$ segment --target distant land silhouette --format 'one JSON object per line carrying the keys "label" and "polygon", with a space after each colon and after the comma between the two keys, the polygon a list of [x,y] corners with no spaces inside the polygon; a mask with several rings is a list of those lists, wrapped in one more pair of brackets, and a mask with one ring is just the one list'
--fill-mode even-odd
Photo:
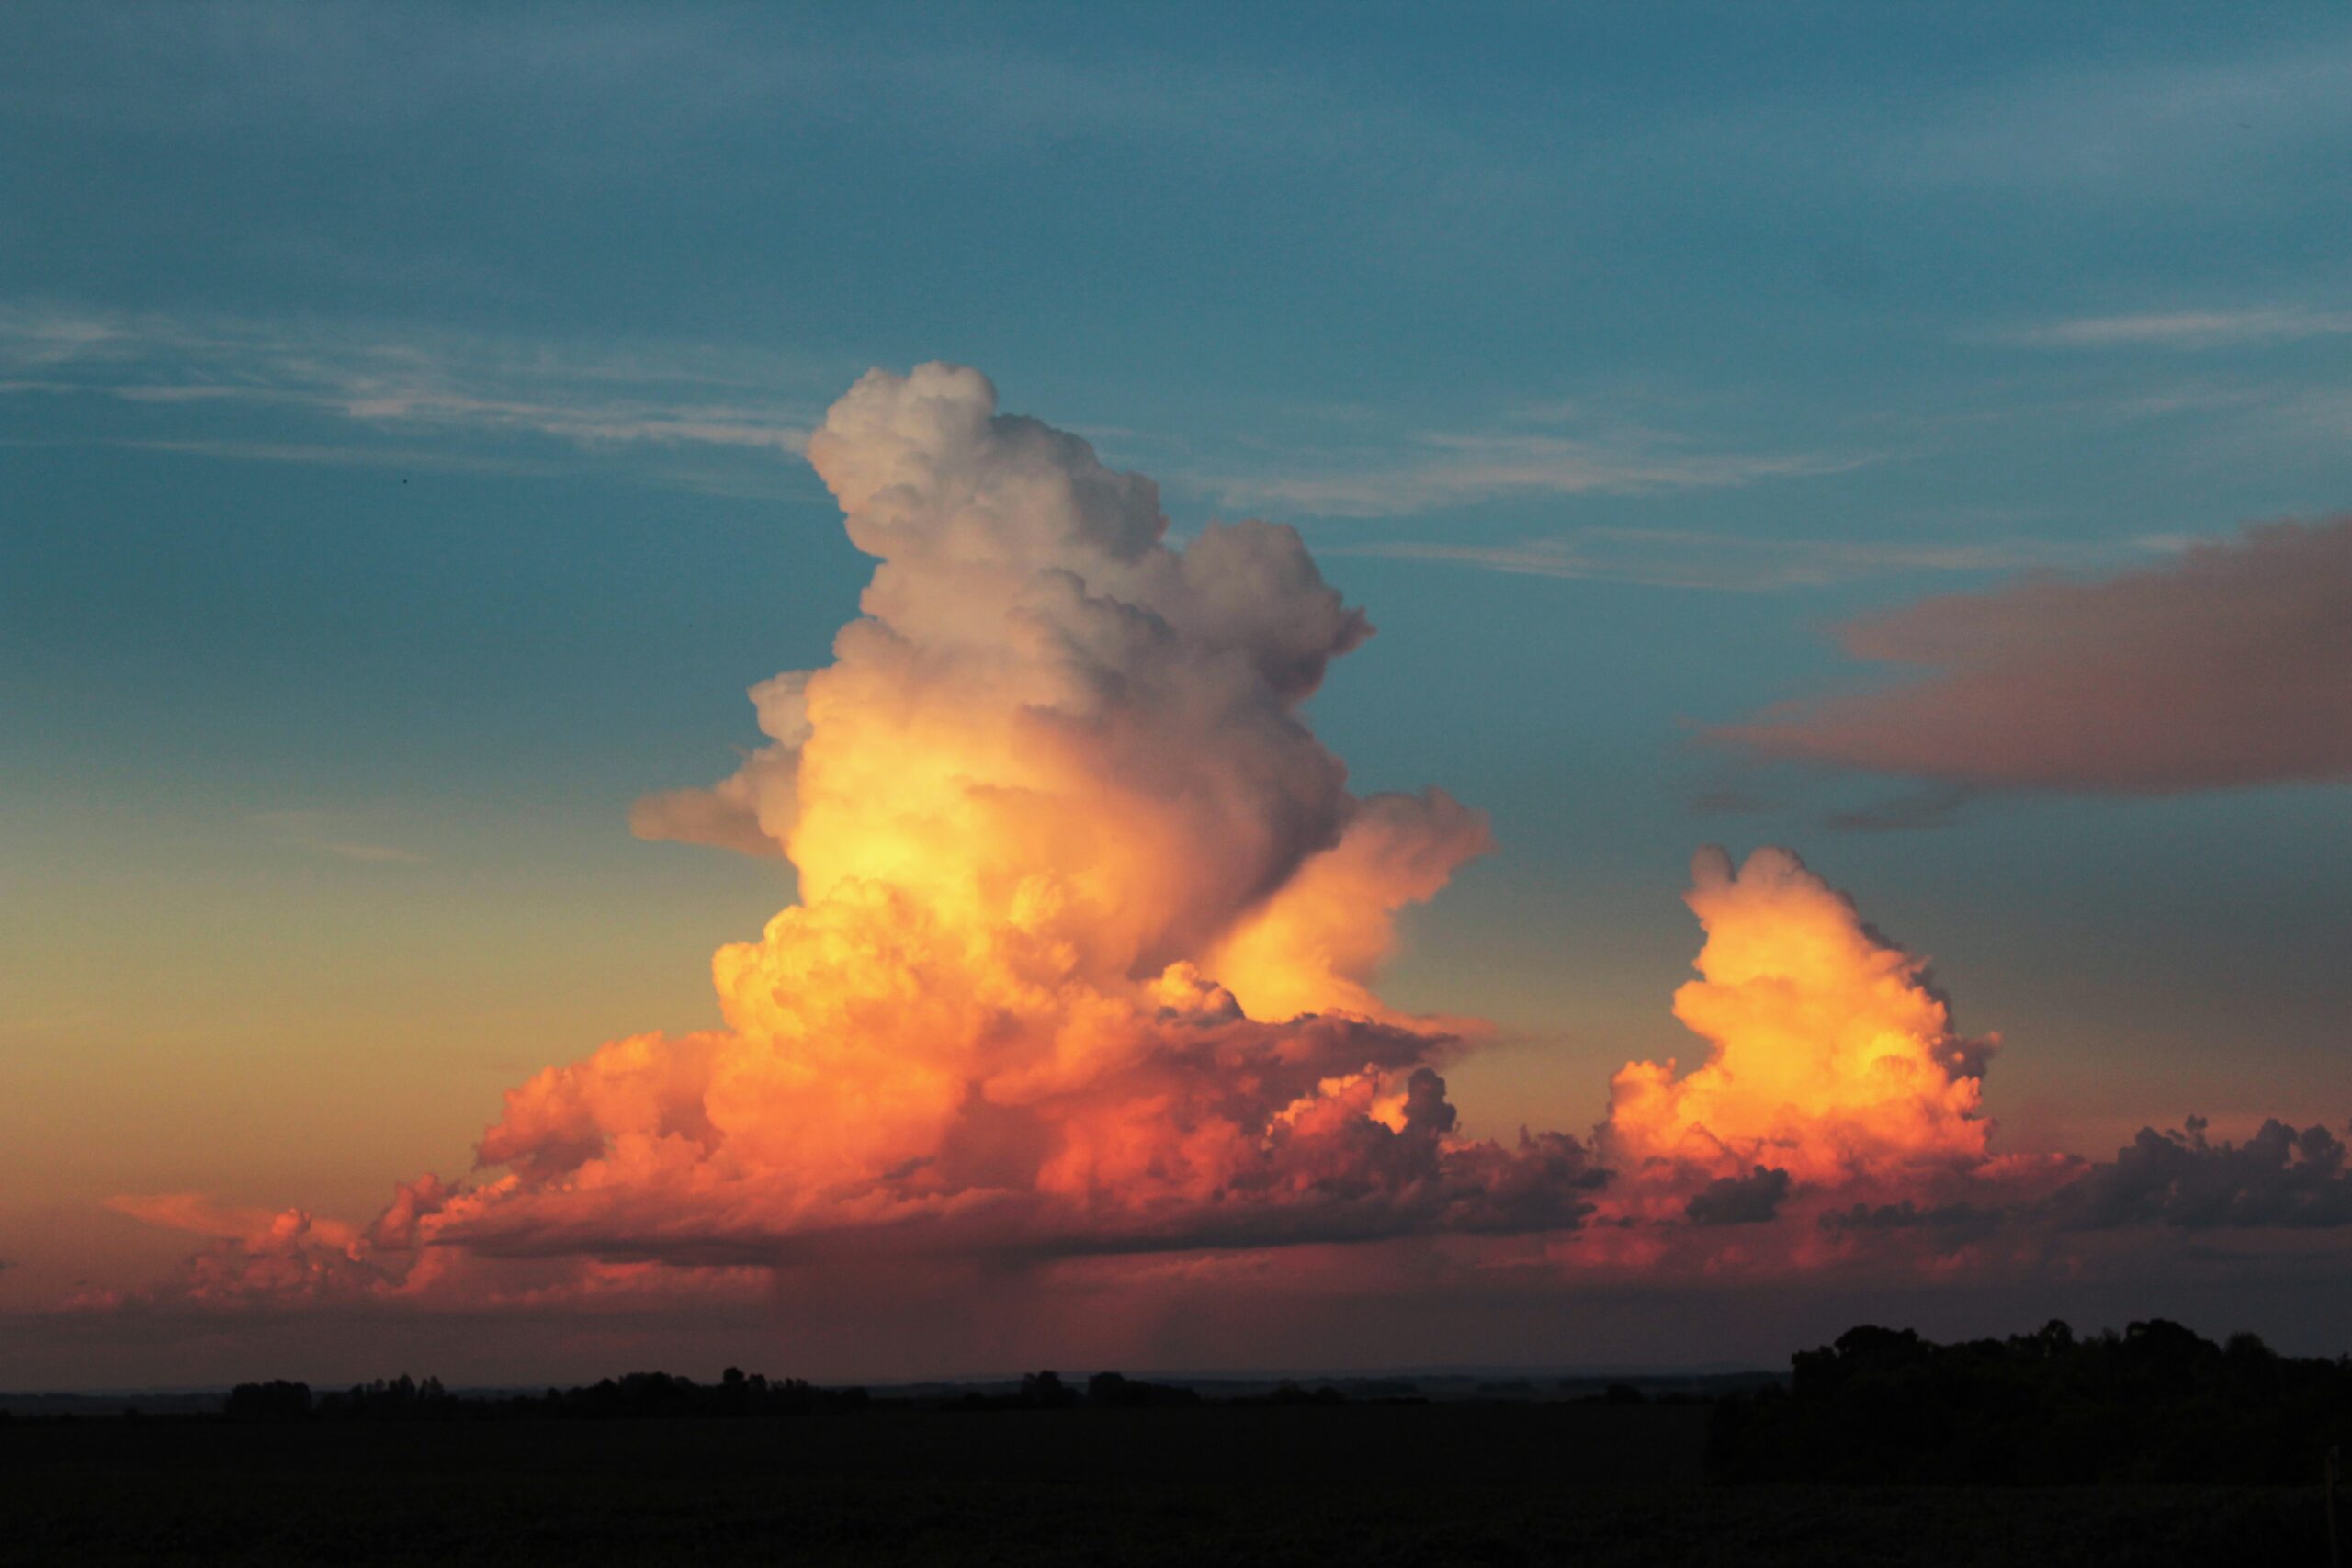
{"label": "distant land silhouette", "polygon": [[2005,1338],[1938,1345],[1910,1331],[1862,1326],[1793,1358],[1792,1371],[1653,1380],[1412,1374],[1291,1382],[1058,1375],[873,1391],[729,1371],[715,1383],[647,1371],[562,1390],[462,1392],[409,1375],[325,1392],[289,1380],[241,1383],[201,1414],[31,1415],[22,1395],[0,1420],[1,1562],[1423,1562],[2053,1563],[2330,1562],[2328,1454],[2352,1434],[2352,1360],[2282,1357],[2246,1334],[2218,1343],[2154,1319],[2079,1337],[2064,1323]]}
{"label": "distant land silhouette", "polygon": [[1910,1332],[1858,1326],[1826,1348],[1796,1355],[1791,1384],[1726,1398],[1714,1407],[1709,1443],[1709,1473],[1725,1481],[2018,1484],[2127,1483],[2301,1484],[2320,1479],[2326,1451],[2352,1438],[2352,1359],[2294,1359],[2278,1355],[2250,1333],[2219,1345],[2160,1318],[2081,1339],[2058,1321],[2033,1334],[1939,1346]]}

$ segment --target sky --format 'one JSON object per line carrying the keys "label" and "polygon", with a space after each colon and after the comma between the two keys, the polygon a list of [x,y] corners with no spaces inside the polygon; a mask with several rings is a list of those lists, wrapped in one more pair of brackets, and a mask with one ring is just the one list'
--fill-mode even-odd
{"label": "sky", "polygon": [[[885,1379],[1076,1361],[1156,1367],[1769,1362],[1872,1314],[1969,1333],[2169,1313],[2338,1354],[2346,1120],[2352,856],[2352,21],[2316,6],[31,6],[0,27],[0,1385],[112,1387],[277,1376],[597,1377],[628,1363]],[[1861,1102],[1808,1077],[1795,1128],[1698,1088],[1633,1096],[1627,1064],[1736,1062],[1781,1025],[1734,1008],[1752,922],[1808,936],[1804,1038],[1900,1038],[1921,1082]],[[891,945],[912,915],[843,914],[840,1018],[761,1011],[820,970],[818,924],[869,880],[969,938],[948,978]],[[933,1050],[864,1009],[966,996],[1059,1066]],[[1069,1177],[1079,1149],[1149,1146],[1184,1105],[1256,1151]],[[598,1047],[657,1031],[689,1072],[640,1127]],[[2228,1190],[2274,1117],[2299,1138],[2278,1203]],[[1245,1113],[1218,1109],[1261,1052],[1317,1069]],[[860,599],[926,661],[834,642]],[[974,778],[1061,803],[1040,818],[965,795]],[[1160,628],[1133,647],[1096,624],[1097,600]],[[1059,1150],[1012,1181],[1006,1147]]]}

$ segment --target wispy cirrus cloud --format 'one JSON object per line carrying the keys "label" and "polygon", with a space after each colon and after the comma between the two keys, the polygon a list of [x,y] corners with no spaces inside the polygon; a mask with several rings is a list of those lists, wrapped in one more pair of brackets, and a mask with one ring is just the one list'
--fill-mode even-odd
{"label": "wispy cirrus cloud", "polygon": [[287,418],[322,419],[424,445],[547,439],[583,450],[698,448],[797,457],[805,442],[809,409],[775,390],[802,379],[805,368],[779,358],[683,344],[592,346],[325,323],[137,315],[37,302],[0,306],[0,397],[100,397],[132,405],[243,405],[278,415],[266,434],[172,437],[98,432],[78,438],[265,461],[401,461],[418,450],[285,439]]}
{"label": "wispy cirrus cloud", "polygon": [[249,821],[278,843],[351,862],[371,864],[422,864],[430,857],[409,849],[351,836],[348,829],[349,814],[319,810],[306,809],[254,813]]}
{"label": "wispy cirrus cloud", "polygon": [[76,439],[25,437],[0,438],[0,447],[28,447],[96,444],[112,449],[161,453],[232,461],[330,467],[378,468],[452,474],[555,477],[565,471],[560,464],[512,457],[493,457],[425,448],[312,442],[154,438],[96,435]]}
{"label": "wispy cirrus cloud", "polygon": [[1899,183],[2028,189],[2073,187],[2099,201],[2180,200],[2185,191],[2200,188],[2227,200],[2260,186],[2250,175],[2282,157],[2330,157],[2352,118],[2352,39],[2338,27],[2325,26],[2312,35],[2265,42],[2236,57],[2132,58],[2089,65],[2059,62],[1984,83],[1930,104],[1876,150],[1883,175]]}
{"label": "wispy cirrus cloud", "polygon": [[2008,334],[2008,341],[2030,346],[2080,349],[2149,347],[2188,350],[2279,344],[2318,338],[2352,334],[2352,310],[2319,310],[2292,307],[2265,307],[2243,309],[2199,310],[2082,316],[2039,324]]}
{"label": "wispy cirrus cloud", "polygon": [[1231,505],[1292,514],[1369,518],[1392,517],[1526,496],[1628,495],[1730,488],[1775,479],[1839,473],[1879,460],[1880,455],[1712,451],[1679,435],[1633,430],[1590,436],[1515,432],[1489,434],[1419,433],[1375,451],[1326,457],[1285,473],[1208,480],[1205,485]]}
{"label": "wispy cirrus cloud", "polygon": [[1736,592],[1766,592],[1828,586],[1878,576],[1937,572],[1992,572],[2055,565],[2082,554],[2078,547],[2021,540],[1955,541],[1776,538],[1679,529],[1597,528],[1499,545],[1411,540],[1322,546],[1322,553],[1440,562],[1510,574],[1564,579],[1630,581],[1653,586]]}

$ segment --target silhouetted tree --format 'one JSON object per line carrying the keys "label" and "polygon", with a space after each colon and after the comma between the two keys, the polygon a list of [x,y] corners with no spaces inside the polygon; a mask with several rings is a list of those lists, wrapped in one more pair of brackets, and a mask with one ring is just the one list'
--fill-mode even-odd
{"label": "silhouetted tree", "polygon": [[1200,1404],[1200,1394],[1193,1389],[1128,1379],[1114,1371],[1096,1373],[1089,1381],[1086,1394],[1087,1405],[1098,1407],[1126,1408]]}
{"label": "silhouetted tree", "polygon": [[2176,1323],[2150,1319],[2079,1340],[2063,1322],[2013,1338],[1937,1345],[1907,1331],[1857,1327],[1826,1348],[1796,1355],[1790,1388],[1724,1399],[1716,1406],[1708,1443],[1710,1470],[1723,1479],[1877,1482],[2055,1483],[2094,1482],[2307,1483],[2321,1450],[2352,1434],[2352,1363],[2281,1358],[2249,1334],[2219,1347]]}
{"label": "silhouetted tree", "polygon": [[1023,1376],[1020,1401],[1025,1405],[1042,1408],[1063,1408],[1076,1404],[1077,1396],[1053,1371],[1043,1371]]}
{"label": "silhouetted tree", "polygon": [[311,1392],[307,1383],[278,1380],[237,1384],[224,1400],[223,1414],[235,1420],[277,1420],[298,1419],[310,1416],[311,1408]]}
{"label": "silhouetted tree", "polygon": [[370,1383],[355,1385],[344,1392],[325,1394],[319,1402],[320,1413],[339,1418],[401,1419],[457,1414],[461,1402],[450,1395],[436,1376],[428,1376],[420,1382],[404,1373],[392,1380],[378,1379]]}
{"label": "silhouetted tree", "polygon": [[1293,1382],[1284,1381],[1263,1398],[1263,1403],[1280,1405],[1339,1404],[1347,1403],[1347,1396],[1336,1387],[1327,1384],[1310,1391]]}

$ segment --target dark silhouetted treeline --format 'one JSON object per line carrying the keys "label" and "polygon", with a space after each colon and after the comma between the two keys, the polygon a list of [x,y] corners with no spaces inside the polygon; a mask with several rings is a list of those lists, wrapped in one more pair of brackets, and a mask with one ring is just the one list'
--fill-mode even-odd
{"label": "dark silhouetted treeline", "polygon": [[313,1396],[308,1383],[275,1380],[265,1382],[251,1382],[236,1385],[225,1399],[222,1412],[232,1419],[263,1420],[299,1418],[311,1415]]}
{"label": "dark silhouetted treeline", "polygon": [[746,1416],[828,1413],[863,1408],[869,1400],[865,1390],[820,1388],[796,1379],[772,1380],[729,1367],[718,1384],[705,1384],[661,1371],[633,1373],[567,1390],[549,1388],[543,1394],[512,1393],[461,1395],[447,1391],[437,1378],[379,1380],[314,1398],[307,1384],[277,1381],[236,1385],[226,1397],[221,1413],[233,1419],[274,1420],[311,1418],[376,1421],[504,1416],[619,1418]]}
{"label": "dark silhouetted treeline", "polygon": [[1710,1428],[1707,1468],[1714,1479],[1736,1482],[2016,1484],[2103,1483],[2316,1483],[2327,1448],[2352,1439],[2352,1360],[2283,1358],[2249,1334],[2218,1345],[2177,1324],[2156,1319],[2079,1339],[2060,1321],[2032,1334],[1939,1346],[1911,1331],[1858,1326],[1826,1348],[1795,1355],[1790,1385],[1727,1397],[1718,1404]]}
{"label": "dark silhouetted treeline", "polygon": [[993,1393],[972,1389],[948,1399],[914,1398],[892,1403],[963,1411],[1025,1409],[1125,1408],[1197,1404],[1203,1402],[1195,1391],[1179,1386],[1149,1383],[1111,1371],[1093,1375],[1082,1392],[1069,1385],[1053,1371],[1024,1374],[1017,1389]]}
{"label": "dark silhouetted treeline", "polygon": [[[879,1403],[910,1409],[980,1410],[1155,1407],[1200,1404],[1203,1397],[1192,1388],[1131,1379],[1113,1371],[1093,1375],[1081,1392],[1050,1371],[1026,1374],[1016,1388],[997,1392],[967,1390],[956,1394],[876,1399],[861,1387],[827,1388],[795,1379],[774,1380],[729,1367],[714,1385],[660,1371],[639,1372],[569,1389],[548,1388],[543,1393],[455,1394],[432,1376],[420,1381],[406,1375],[317,1395],[306,1383],[282,1381],[240,1383],[228,1393],[221,1407],[224,1416],[245,1421],[307,1419],[370,1421],[466,1418],[505,1416],[607,1418],[772,1416],[852,1412]],[[1346,1403],[1346,1396],[1332,1387],[1308,1392],[1285,1383],[1270,1393],[1234,1403]]]}
{"label": "dark silhouetted treeline", "polygon": [[[2283,1358],[2249,1334],[2219,1346],[2174,1323],[2155,1320],[2079,1338],[2062,1322],[2024,1336],[1939,1345],[1907,1330],[1856,1327],[1826,1348],[1796,1355],[1787,1384],[1722,1390],[1708,1425],[1707,1472],[1716,1481],[1877,1483],[2067,1484],[2098,1483],[2312,1484],[2329,1446],[2352,1446],[2352,1361]],[[1152,1382],[1105,1371],[1078,1385],[1047,1370],[991,1388],[938,1386],[876,1394],[729,1370],[715,1384],[653,1371],[540,1393],[459,1393],[405,1376],[317,1395],[299,1382],[242,1383],[226,1397],[222,1414],[238,1421],[385,1422],[536,1417],[612,1419],[840,1415],[874,1409],[960,1413],[1213,1406],[1354,1406],[1423,1402],[1411,1382],[1242,1387]],[[1551,1402],[1633,1405],[1692,1397],[1616,1383]],[[1523,1379],[1477,1384],[1471,1403],[1514,1403],[1544,1396]]]}

